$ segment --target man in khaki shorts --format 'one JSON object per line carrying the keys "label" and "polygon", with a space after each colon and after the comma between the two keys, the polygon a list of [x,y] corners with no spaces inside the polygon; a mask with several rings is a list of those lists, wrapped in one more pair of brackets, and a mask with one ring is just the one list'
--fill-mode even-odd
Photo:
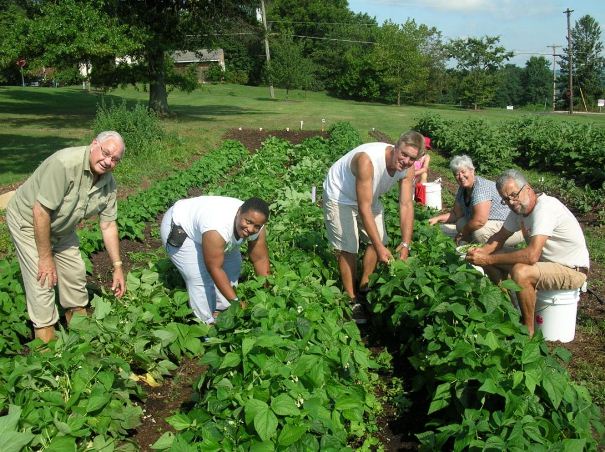
{"label": "man in khaki shorts", "polygon": [[63,149],[48,157],[16,192],[6,208],[6,219],[15,247],[20,266],[26,294],[28,313],[34,327],[35,337],[47,343],[54,338],[56,324],[59,318],[55,300],[54,286],[58,286],[60,303],[66,311],[66,320],[70,321],[74,313],[85,314],[88,301],[85,266],[80,254],[76,226],[84,219],[98,213],[104,243],[114,267],[112,289],[117,297],[121,297],[125,291],[125,281],[121,265],[117,224],[116,184],[111,172],[122,158],[124,151],[124,141],[117,132],[107,131],[99,134],[90,145]]}
{"label": "man in khaki shorts", "polygon": [[[577,220],[569,210],[557,199],[544,194],[537,194],[521,173],[515,170],[507,170],[496,180],[496,186],[504,202],[510,207],[511,211],[500,230],[489,239],[485,247],[474,249],[468,252],[466,259],[473,264],[482,266],[492,281],[499,282],[509,275],[522,289],[517,295],[524,323],[528,328],[530,335],[534,335],[534,315],[536,300],[536,290],[568,290],[580,288],[586,282],[589,265],[589,255],[583,232]],[[527,243],[527,248],[507,252],[501,249],[507,238],[520,229]]]}
{"label": "man in khaki shorts", "polygon": [[379,198],[393,186],[399,183],[399,200],[402,241],[397,250],[401,259],[407,259],[413,232],[414,208],[413,198],[414,162],[424,155],[424,137],[417,132],[411,131],[402,135],[394,146],[386,143],[367,143],[357,147],[346,154],[331,166],[323,185],[324,218],[330,244],[336,251],[343,287],[351,301],[355,320],[359,323],[365,323],[362,306],[357,302],[356,278],[357,256],[360,238],[369,243],[363,257],[363,271],[358,285],[362,290],[367,286],[370,274],[374,271],[378,262],[387,262],[393,258],[386,246],[387,238],[384,225],[383,210]]}

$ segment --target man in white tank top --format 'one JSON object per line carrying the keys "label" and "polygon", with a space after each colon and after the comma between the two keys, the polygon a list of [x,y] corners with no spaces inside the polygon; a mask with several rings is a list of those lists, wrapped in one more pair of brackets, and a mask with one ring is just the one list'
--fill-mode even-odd
{"label": "man in white tank top", "polygon": [[353,149],[331,166],[323,185],[324,218],[330,244],[336,251],[343,287],[354,304],[357,293],[355,285],[356,277],[356,262],[360,238],[369,243],[363,258],[363,271],[359,283],[361,290],[367,286],[370,274],[374,271],[378,262],[387,262],[394,257],[386,246],[387,240],[383,218],[383,208],[378,198],[398,182],[399,188],[400,223],[403,242],[396,249],[401,259],[407,259],[412,237],[414,214],[413,198],[414,162],[424,155],[424,137],[417,132],[411,131],[402,135],[394,146],[386,143],[367,143]]}
{"label": "man in white tank top", "polygon": [[[504,202],[510,207],[511,211],[500,230],[489,239],[485,247],[469,251],[466,258],[471,263],[484,267],[487,275],[496,283],[510,276],[522,289],[517,295],[524,323],[532,336],[534,332],[534,321],[536,298],[536,290],[568,290],[580,288],[586,282],[589,265],[589,256],[583,232],[576,218],[558,199],[544,194],[537,194],[521,173],[515,170],[507,170],[496,180],[496,186]],[[520,229],[523,234],[528,247],[508,252],[500,251],[507,238]]]}

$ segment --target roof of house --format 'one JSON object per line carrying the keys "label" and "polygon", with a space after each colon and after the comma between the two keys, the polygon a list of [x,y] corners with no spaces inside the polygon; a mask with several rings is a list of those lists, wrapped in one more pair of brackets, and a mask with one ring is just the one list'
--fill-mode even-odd
{"label": "roof of house", "polygon": [[196,51],[176,51],[172,53],[172,57],[176,63],[195,63],[204,62],[219,61],[223,61],[224,59],[223,49],[215,49],[213,50],[201,49]]}

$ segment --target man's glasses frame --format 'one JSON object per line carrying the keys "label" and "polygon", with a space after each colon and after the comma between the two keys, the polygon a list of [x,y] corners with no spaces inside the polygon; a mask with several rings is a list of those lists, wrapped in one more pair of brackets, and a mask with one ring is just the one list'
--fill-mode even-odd
{"label": "man's glasses frame", "polygon": [[517,200],[520,194],[527,184],[524,184],[517,192],[505,197],[502,197],[501,202],[502,205],[506,205],[508,203],[512,201]]}

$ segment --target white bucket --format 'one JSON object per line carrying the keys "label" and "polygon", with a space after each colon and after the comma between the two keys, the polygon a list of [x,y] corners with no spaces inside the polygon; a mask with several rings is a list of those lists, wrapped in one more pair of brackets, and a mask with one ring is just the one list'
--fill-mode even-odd
{"label": "white bucket", "polygon": [[580,289],[574,289],[571,290],[537,291],[536,303],[534,321],[534,328],[541,330],[545,339],[549,341],[571,342],[575,336],[576,317],[577,313],[577,307],[580,295]]}
{"label": "white bucket", "polygon": [[441,184],[437,182],[428,182],[423,184],[426,190],[426,206],[434,208],[440,210],[442,209],[441,190]]}

